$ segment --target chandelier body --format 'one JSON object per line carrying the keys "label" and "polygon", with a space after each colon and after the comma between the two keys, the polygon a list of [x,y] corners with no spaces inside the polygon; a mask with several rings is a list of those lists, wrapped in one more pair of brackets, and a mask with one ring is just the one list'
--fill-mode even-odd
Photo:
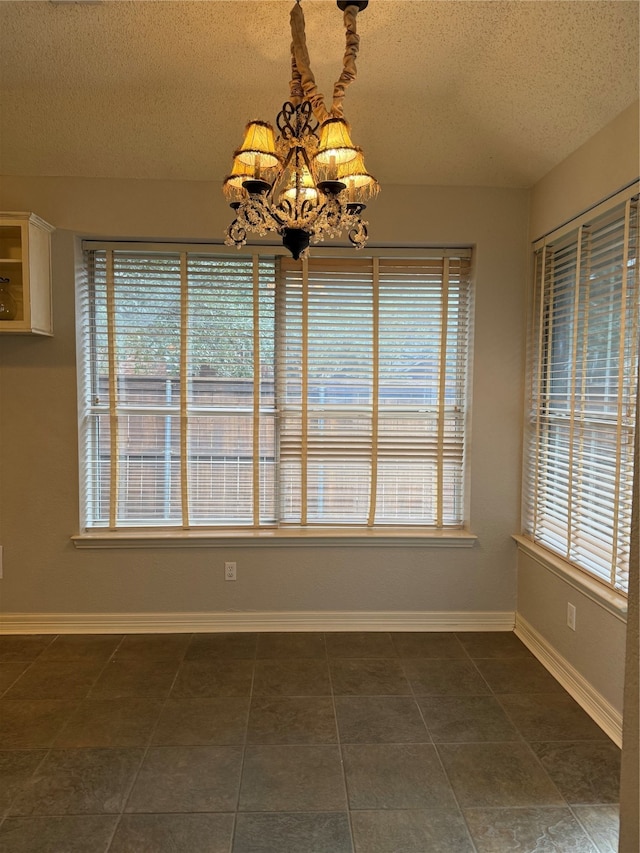
{"label": "chandelier body", "polygon": [[342,108],[345,88],[355,77],[355,60],[359,44],[355,23],[357,13],[368,2],[337,2],[344,13],[347,42],[343,72],[334,87],[334,98],[331,110],[327,111],[310,69],[304,30],[304,17],[298,1],[291,12],[292,42],[292,62],[291,99],[285,102],[276,119],[277,139],[272,125],[257,120],[248,124],[242,146],[235,152],[232,171],[223,184],[225,192],[237,216],[227,230],[225,243],[239,248],[246,243],[249,232],[262,236],[275,231],[296,260],[307,253],[309,244],[335,238],[345,233],[356,248],[362,248],[368,240],[367,224],[360,216],[365,207],[364,199],[378,191],[377,181],[365,170],[362,150],[353,145]]}

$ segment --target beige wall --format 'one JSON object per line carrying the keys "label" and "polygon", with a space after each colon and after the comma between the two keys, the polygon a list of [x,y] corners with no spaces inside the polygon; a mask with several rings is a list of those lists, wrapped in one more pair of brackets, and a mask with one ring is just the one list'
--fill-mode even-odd
{"label": "beige wall", "polygon": [[[518,555],[518,613],[618,711],[622,712],[625,630],[619,618],[577,591],[574,587],[523,554]],[[533,187],[531,193],[530,237],[532,241],[562,224],[638,178],[638,105],[637,101]],[[577,623],[575,632],[567,628],[567,601],[577,605]]]}
{"label": "beige wall", "polygon": [[620,825],[619,853],[633,853],[640,849],[640,624],[640,391],[639,387],[636,414],[635,461],[630,562],[634,569],[630,575],[624,702],[623,754],[621,772]]}
{"label": "beige wall", "polygon": [[531,189],[530,234],[532,241],[548,233],[626,186],[639,176],[639,102],[636,101],[571,155],[553,169]]}
{"label": "beige wall", "polygon": [[[0,209],[34,211],[57,227],[53,242],[54,338],[6,337],[0,340],[0,541],[5,547],[5,577],[0,583],[0,604],[7,613],[88,613],[279,610],[304,611],[514,611],[516,595],[516,548],[510,537],[519,527],[524,285],[527,268],[528,193],[522,190],[386,187],[369,209],[373,245],[474,244],[477,248],[472,440],[469,454],[471,528],[480,538],[473,549],[360,547],[275,547],[108,551],[76,551],[68,538],[78,530],[78,484],[74,308],[74,258],[79,236],[219,240],[230,215],[217,185],[202,183],[11,177],[0,184]],[[224,559],[238,562],[238,582],[230,584],[221,580]]]}

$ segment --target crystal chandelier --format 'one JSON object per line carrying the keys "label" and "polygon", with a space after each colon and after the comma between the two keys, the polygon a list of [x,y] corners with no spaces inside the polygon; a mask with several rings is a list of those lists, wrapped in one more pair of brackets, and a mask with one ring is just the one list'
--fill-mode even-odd
{"label": "crystal chandelier", "polygon": [[355,61],[359,46],[356,24],[357,13],[368,5],[368,0],[337,0],[337,5],[344,13],[346,44],[342,72],[335,84],[331,109],[327,110],[310,68],[306,44],[304,16],[298,0],[291,11],[292,55],[292,75],[289,100],[285,102],[276,119],[277,137],[272,124],[255,120],[247,125],[242,145],[235,151],[231,174],[224,180],[223,189],[237,216],[226,231],[225,244],[240,247],[246,243],[248,231],[264,237],[269,231],[281,234],[283,244],[296,260],[307,252],[310,243],[339,237],[344,231],[355,248],[361,248],[368,242],[367,224],[360,215],[366,206],[364,200],[378,191],[378,183],[366,170],[362,150],[351,142],[350,129],[344,117],[343,104],[346,88],[356,75]]}

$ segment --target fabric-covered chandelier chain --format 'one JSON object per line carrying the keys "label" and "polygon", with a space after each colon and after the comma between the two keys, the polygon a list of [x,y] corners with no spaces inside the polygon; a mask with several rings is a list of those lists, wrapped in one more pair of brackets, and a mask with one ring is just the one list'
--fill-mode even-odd
{"label": "fabric-covered chandelier chain", "polygon": [[356,60],[359,50],[360,38],[357,33],[356,20],[359,7],[354,4],[347,6],[344,12],[344,22],[346,34],[346,44],[342,72],[334,85],[332,106],[329,112],[326,108],[323,94],[318,92],[315,78],[310,66],[310,59],[306,43],[305,23],[304,16],[299,0],[291,11],[292,55],[292,68],[291,93],[294,104],[303,98],[310,100],[317,119],[321,123],[330,116],[344,118],[343,103],[347,87],[357,76]]}

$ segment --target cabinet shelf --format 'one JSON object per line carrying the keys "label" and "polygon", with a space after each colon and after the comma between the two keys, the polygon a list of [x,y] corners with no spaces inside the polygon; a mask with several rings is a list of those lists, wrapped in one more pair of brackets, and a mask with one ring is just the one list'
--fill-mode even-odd
{"label": "cabinet shelf", "polygon": [[0,213],[0,278],[9,280],[2,285],[9,296],[14,309],[12,317],[6,318],[0,317],[0,334],[29,334],[52,335],[51,266],[50,236],[54,228],[35,214],[26,212]]}

